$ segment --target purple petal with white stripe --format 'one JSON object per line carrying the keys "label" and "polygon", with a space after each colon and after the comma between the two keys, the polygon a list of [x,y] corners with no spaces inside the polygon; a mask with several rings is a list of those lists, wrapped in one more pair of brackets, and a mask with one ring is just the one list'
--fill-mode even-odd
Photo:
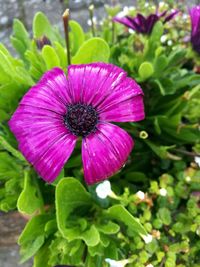
{"label": "purple petal with white stripe", "polygon": [[114,174],[125,164],[132,149],[134,144],[132,138],[122,129],[117,126],[107,123],[100,123],[96,132],[83,139],[82,148],[82,158],[83,162],[84,174],[87,184],[93,184],[101,181],[106,179]]}

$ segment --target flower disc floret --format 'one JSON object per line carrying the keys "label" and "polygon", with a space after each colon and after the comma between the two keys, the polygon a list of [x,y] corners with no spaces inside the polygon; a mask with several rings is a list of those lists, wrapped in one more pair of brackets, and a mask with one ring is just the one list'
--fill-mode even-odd
{"label": "flower disc floret", "polygon": [[65,120],[65,124],[72,134],[79,136],[85,137],[91,133],[95,131],[98,120],[98,115],[95,109],[91,105],[79,104],[72,104],[67,106],[67,111],[66,115],[64,119]]}

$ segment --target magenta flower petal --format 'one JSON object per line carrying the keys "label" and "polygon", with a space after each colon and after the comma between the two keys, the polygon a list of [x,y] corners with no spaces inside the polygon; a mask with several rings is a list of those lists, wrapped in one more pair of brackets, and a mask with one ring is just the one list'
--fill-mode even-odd
{"label": "magenta flower petal", "polygon": [[115,104],[106,109],[101,113],[100,117],[102,121],[119,122],[134,122],[139,121],[144,119],[145,115],[144,111],[143,96],[139,95],[128,99],[126,100],[122,100],[122,102],[118,103]]}
{"label": "magenta flower petal", "polygon": [[88,184],[92,184],[103,180],[109,177],[114,174],[125,164],[134,144],[132,138],[122,129],[117,126],[113,125],[109,123],[99,123],[97,131],[83,139],[82,148],[82,154],[84,173],[85,179]]}
{"label": "magenta flower petal", "polygon": [[[18,108],[10,120],[9,125],[12,131],[15,135],[19,143],[19,148],[23,154],[34,167],[45,181],[53,181],[57,176],[74,149],[77,137],[71,134],[64,124],[63,115],[66,114],[66,104],[71,102],[69,97],[67,81],[63,71],[57,68],[55,68],[46,73],[38,83],[37,85],[33,86],[23,98]],[[58,148],[63,148],[62,144],[66,146],[64,150]]]}
{"label": "magenta flower petal", "polygon": [[23,154],[45,181],[51,182],[57,177],[62,168],[74,149],[77,138],[69,132],[69,130],[64,126],[63,119],[61,115],[51,111],[41,108],[31,107],[33,106],[20,105],[17,110],[14,114],[9,123],[10,128],[15,135],[19,143],[19,148]]}
{"label": "magenta flower petal", "polygon": [[45,181],[49,182],[53,182],[55,179],[59,174],[73,151],[76,144],[77,137],[76,137],[71,134],[64,134],[59,136],[58,136],[55,141],[39,159],[38,157],[38,161],[34,163],[34,166],[36,170]]}
{"label": "magenta flower petal", "polygon": [[69,89],[67,80],[65,74],[62,70],[58,68],[55,68],[45,73],[39,82],[28,91],[28,92],[23,98],[20,104],[22,104],[40,108],[42,108],[54,111],[58,113],[63,114],[66,112],[65,105],[71,102],[71,97],[69,93]]}
{"label": "magenta flower petal", "polygon": [[134,30],[139,33],[146,34],[151,34],[151,33],[156,22],[164,17],[164,23],[168,22],[169,21],[174,18],[174,16],[179,12],[176,10],[166,17],[167,11],[165,11],[160,14],[159,15],[157,10],[155,14],[150,14],[149,16],[145,17],[141,14],[139,13],[134,17],[126,16],[121,18],[117,17],[114,17],[113,20],[114,21],[122,24],[133,30]]}
{"label": "magenta flower petal", "polygon": [[110,94],[97,108],[98,111],[100,115],[100,120],[103,121],[121,122],[136,121],[143,120],[145,116],[144,109],[143,97],[143,93],[140,87],[133,79],[127,78],[122,82],[122,83],[115,88],[115,91]]}
{"label": "magenta flower petal", "polygon": [[83,65],[71,65],[68,70],[68,78],[61,69],[55,68],[45,74],[39,82],[28,91],[21,101],[19,106],[13,115],[9,123],[10,128],[15,135],[19,143],[19,148],[28,161],[30,162],[41,177],[48,182],[52,182],[58,175],[74,149],[77,140],[79,136],[83,138],[82,151],[85,178],[87,183],[91,184],[107,178],[118,171],[126,161],[129,154],[133,146],[133,141],[129,135],[122,129],[114,125],[108,123],[108,121],[124,122],[125,121],[137,121],[144,118],[143,92],[138,84],[130,78],[127,78],[126,73],[118,67],[111,64],[101,63],[94,63]]}
{"label": "magenta flower petal", "polygon": [[166,17],[164,21],[164,23],[165,23],[173,19],[179,12],[179,10],[175,10],[167,16]]}
{"label": "magenta flower petal", "polygon": [[73,100],[75,103],[80,102],[87,104],[91,104],[95,107],[108,96],[114,90],[116,86],[122,82],[125,77],[126,79],[126,73],[120,68],[116,66],[111,64],[101,63],[92,63],[94,64],[74,65],[69,66],[68,71],[68,76],[70,87],[73,92]]}
{"label": "magenta flower petal", "polygon": [[195,52],[196,51],[199,55],[200,53],[200,5],[198,5],[193,7],[189,10],[191,22],[191,40],[192,46]]}
{"label": "magenta flower petal", "polygon": [[129,28],[136,30],[133,24],[130,19],[127,18],[129,17],[115,17],[114,16],[113,21],[118,22],[124,25]]}

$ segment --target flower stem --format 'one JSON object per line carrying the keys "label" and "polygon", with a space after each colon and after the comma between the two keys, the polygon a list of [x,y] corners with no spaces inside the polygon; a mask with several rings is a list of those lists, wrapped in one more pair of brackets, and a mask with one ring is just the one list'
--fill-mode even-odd
{"label": "flower stem", "polygon": [[188,156],[195,157],[200,157],[200,153],[185,151],[187,150],[177,149],[171,149],[174,151]]}
{"label": "flower stem", "polygon": [[89,8],[89,12],[91,23],[91,29],[93,37],[95,37],[95,31],[94,18],[93,20],[94,16],[94,5],[90,5]]}
{"label": "flower stem", "polygon": [[113,20],[112,22],[112,41],[113,45],[115,41],[115,24]]}
{"label": "flower stem", "polygon": [[70,49],[69,31],[69,9],[66,9],[62,16],[63,20],[64,29],[65,37],[67,52],[67,60],[69,66],[71,64]]}

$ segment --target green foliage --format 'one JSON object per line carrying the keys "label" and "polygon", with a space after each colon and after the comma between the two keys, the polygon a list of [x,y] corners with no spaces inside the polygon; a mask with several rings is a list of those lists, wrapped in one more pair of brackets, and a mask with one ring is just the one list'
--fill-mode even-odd
{"label": "green foliage", "polygon": [[48,37],[52,42],[55,41],[59,41],[63,42],[61,37],[58,31],[55,27],[52,27],[48,19],[42,12],[37,12],[35,16],[33,22],[33,35],[36,39],[41,37],[44,36]]}
{"label": "green foliage", "polygon": [[138,72],[139,72],[139,76],[144,80],[152,76],[154,72],[154,70],[152,64],[148,62],[143,62],[140,66]]}
{"label": "green foliage", "polygon": [[46,236],[45,230],[45,226],[48,221],[50,217],[46,215],[40,215],[33,217],[27,224],[19,238],[18,243],[21,247],[21,251],[20,252],[22,256],[21,259],[21,263],[25,262],[27,260],[35,254],[40,248],[43,244],[45,240],[45,234]]}
{"label": "green foliage", "polygon": [[17,207],[20,212],[23,213],[30,215],[31,215],[39,209],[43,207],[43,201],[41,195],[40,188],[39,188],[36,180],[31,178],[30,174],[27,172],[25,172],[24,183],[23,189],[20,195],[19,196],[17,204]]}
{"label": "green foliage", "polygon": [[112,219],[114,219],[123,223],[128,226],[129,230],[134,232],[139,233],[142,235],[147,235],[147,233],[140,223],[138,219],[136,219],[121,205],[115,205],[113,206],[107,210],[106,215],[107,216]]}
{"label": "green foliage", "polygon": [[103,39],[99,38],[95,37],[97,38],[92,38],[83,43],[81,47],[79,49],[76,54],[72,59],[72,63],[75,64],[83,64],[95,62],[108,62],[110,54],[110,50],[108,45]]}
{"label": "green foliage", "polygon": [[18,52],[22,59],[25,59],[24,56],[25,51],[30,48],[31,42],[29,35],[24,26],[18,19],[14,19],[13,26],[13,33],[11,37],[11,42],[16,51]]}
{"label": "green foliage", "polygon": [[[69,21],[72,64],[82,64],[94,62],[108,62],[113,63],[125,69],[130,77],[134,78],[141,86],[144,92],[146,119],[139,123],[128,123],[121,125],[135,140],[135,147],[125,167],[111,179],[113,195],[101,200],[96,193],[96,185],[88,187],[82,182],[83,174],[80,151],[76,149],[56,181],[51,185],[45,184],[39,177],[17,149],[17,143],[10,131],[7,123],[17,107],[20,100],[30,87],[36,83],[46,71],[56,66],[67,72],[67,55],[64,39],[56,28],[51,25],[47,17],[39,11],[33,19],[33,38],[31,38],[24,26],[18,19],[14,20],[11,42],[21,59],[12,56],[4,45],[0,44],[0,209],[5,212],[15,209],[31,218],[20,236],[19,241],[22,263],[34,256],[33,267],[52,267],[60,264],[81,267],[108,267],[105,258],[119,260],[130,258],[127,267],[144,267],[151,263],[154,267],[180,267],[199,266],[200,234],[200,213],[199,209],[200,193],[200,172],[194,162],[194,156],[200,152],[199,116],[200,100],[199,90],[200,76],[195,70],[195,65],[199,60],[196,54],[192,53],[186,44],[181,43],[180,34],[172,24],[169,28],[164,24],[157,22],[150,36],[143,36],[135,33],[130,34],[120,25],[111,23],[110,17],[103,22],[102,29],[98,29],[96,37],[90,38],[90,34],[86,33],[76,21]],[[37,47],[37,40],[45,36],[51,43],[40,48]],[[173,40],[172,47],[159,41],[164,34]],[[145,1],[141,1],[141,11],[152,12],[152,6],[144,7]],[[113,17],[120,7],[112,8],[107,7],[108,14]],[[145,243],[151,234],[153,241]],[[137,191],[145,192],[142,199]],[[131,14],[136,14],[136,10],[130,10]],[[191,61],[190,55],[195,56]],[[178,25],[184,29],[183,25]]]}
{"label": "green foliage", "polygon": [[46,69],[49,70],[54,67],[60,67],[60,61],[58,56],[54,49],[50,46],[49,45],[45,45],[42,50],[42,56],[46,65]]}
{"label": "green foliage", "polygon": [[81,46],[84,42],[85,40],[85,36],[82,28],[76,21],[72,20],[69,23],[69,25],[71,30],[70,34],[71,32],[71,39],[72,39],[71,41],[73,45],[72,53],[73,55],[76,54],[76,53]]}

